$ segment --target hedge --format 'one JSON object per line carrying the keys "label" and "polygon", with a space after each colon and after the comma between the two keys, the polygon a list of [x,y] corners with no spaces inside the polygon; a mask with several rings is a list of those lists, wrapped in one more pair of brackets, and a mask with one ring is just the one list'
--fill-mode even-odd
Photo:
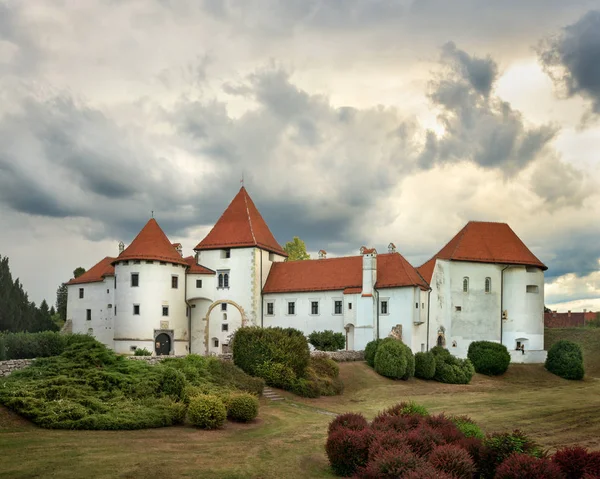
{"label": "hedge", "polygon": [[305,336],[301,331],[291,328],[284,329],[279,327],[270,328],[248,327],[242,327],[235,332],[232,345],[233,359],[235,364],[247,373],[254,376],[258,375],[258,369],[266,362],[282,364],[293,371],[297,377],[304,377],[310,358],[310,350]]}
{"label": "hedge", "polygon": [[374,367],[375,361],[375,356],[380,343],[381,343],[382,339],[375,339],[375,340],[368,342],[365,348],[364,354],[365,360],[369,366]]}
{"label": "hedge", "polygon": [[431,379],[435,376],[436,366],[435,355],[431,352],[419,352],[415,354],[415,377],[427,380]]}
{"label": "hedge", "polygon": [[375,356],[375,370],[383,376],[395,379],[401,379],[405,380],[414,376],[415,368],[415,363],[414,356],[410,348],[399,340],[392,338],[386,338],[380,343]]}
{"label": "hedge", "polygon": [[342,333],[335,333],[331,330],[326,330],[321,332],[313,331],[308,337],[309,342],[316,350],[323,351],[337,351],[345,348],[345,335]]}
{"label": "hedge", "polygon": [[226,401],[227,417],[235,421],[242,422],[247,422],[251,421],[257,417],[259,408],[259,403],[257,397],[248,393],[241,393],[230,396]]}
{"label": "hedge", "polygon": [[91,336],[79,334],[62,334],[58,332],[45,331],[34,333],[25,332],[19,333],[8,333],[0,334],[0,360],[27,359],[58,356],[68,347],[72,344],[83,342],[88,344],[95,341]]}
{"label": "hedge", "polygon": [[552,373],[566,379],[575,380],[583,380],[584,374],[583,355],[581,347],[577,344],[567,340],[560,340],[552,346],[548,353],[545,364],[545,368]]}
{"label": "hedge", "polygon": [[477,373],[483,374],[491,376],[504,374],[509,366],[511,358],[506,346],[498,343],[487,341],[475,341],[470,344],[468,350],[468,358],[473,365]]}
{"label": "hedge", "polygon": [[193,397],[190,401],[187,413],[188,422],[196,426],[205,429],[215,429],[220,427],[224,424],[227,417],[227,410],[222,400],[216,396],[211,395]]}

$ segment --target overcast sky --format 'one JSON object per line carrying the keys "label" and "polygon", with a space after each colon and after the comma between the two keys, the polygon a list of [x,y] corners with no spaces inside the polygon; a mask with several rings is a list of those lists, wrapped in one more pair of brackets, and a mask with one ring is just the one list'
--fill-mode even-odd
{"label": "overcast sky", "polygon": [[90,267],[105,256],[117,254],[117,241],[131,242],[152,212],[171,240],[183,243],[186,254],[202,239],[239,189],[242,172],[246,187],[280,243],[299,235],[312,253],[325,248],[331,255],[356,254],[362,244],[384,249],[391,240],[415,267],[431,257],[469,220],[506,221],[547,266],[546,303],[562,310],[600,309],[600,0],[488,0],[228,0],[0,0],[0,255],[8,256],[14,277],[20,277],[33,300],[54,302],[56,287],[78,266]]}

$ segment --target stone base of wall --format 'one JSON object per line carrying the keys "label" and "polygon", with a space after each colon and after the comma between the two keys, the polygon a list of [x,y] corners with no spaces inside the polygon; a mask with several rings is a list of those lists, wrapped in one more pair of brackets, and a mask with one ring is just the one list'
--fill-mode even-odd
{"label": "stone base of wall", "polygon": [[532,364],[544,364],[547,356],[547,351],[543,350],[525,350],[524,354],[520,351],[513,350],[509,350],[511,358],[511,363]]}
{"label": "stone base of wall", "polygon": [[311,356],[325,355],[337,362],[362,361],[364,361],[364,351],[341,351],[329,352],[315,351],[311,351]]}
{"label": "stone base of wall", "polygon": [[14,360],[0,361],[0,377],[4,377],[7,376],[14,371],[17,370],[23,369],[31,364],[35,359],[17,359],[19,360]]}

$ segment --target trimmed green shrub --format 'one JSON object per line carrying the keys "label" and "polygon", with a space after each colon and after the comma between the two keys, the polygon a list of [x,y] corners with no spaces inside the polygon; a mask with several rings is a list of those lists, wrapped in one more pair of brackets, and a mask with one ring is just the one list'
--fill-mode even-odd
{"label": "trimmed green shrub", "polygon": [[251,394],[247,393],[233,394],[226,400],[227,417],[235,421],[242,422],[249,422],[256,418],[258,414],[259,406],[258,398]]}
{"label": "trimmed green shrub", "polygon": [[339,377],[339,367],[337,363],[326,355],[321,354],[311,356],[310,363],[310,368],[312,368],[317,375],[326,377],[335,378]]}
{"label": "trimmed green shrub", "polygon": [[134,352],[134,356],[151,356],[152,354],[152,352],[147,350],[146,348],[136,348],[136,350]]}
{"label": "trimmed green shrub", "polygon": [[431,349],[431,351],[435,358],[436,365],[435,372],[433,379],[439,382],[451,384],[468,384],[475,372],[473,365],[468,359],[460,359],[452,356],[450,352],[444,348],[437,346]]}
{"label": "trimmed green shrub", "polygon": [[375,340],[368,342],[365,348],[364,354],[365,360],[369,366],[374,368],[375,361],[375,357],[378,347],[382,340],[380,339],[375,339]]}
{"label": "trimmed green shrub", "polygon": [[267,385],[283,389],[291,389],[297,379],[296,375],[292,369],[284,364],[272,362],[265,362],[256,369],[256,374],[265,380]]}
{"label": "trimmed green shrub", "polygon": [[383,376],[395,379],[407,379],[414,376],[415,364],[414,357],[410,348],[397,339],[391,338],[385,338],[380,344],[375,355],[375,371]]}
{"label": "trimmed green shrub", "polygon": [[193,397],[190,401],[187,412],[187,418],[190,423],[198,427],[205,429],[215,429],[220,427],[224,424],[227,417],[227,410],[221,399],[216,396],[209,395]]}
{"label": "trimmed green shrub", "polygon": [[429,411],[423,406],[418,404],[413,401],[407,402],[402,402],[395,405],[383,411],[383,415],[400,416],[408,416],[415,415],[424,417],[429,415]]}
{"label": "trimmed green shrub", "polygon": [[431,379],[435,376],[436,364],[435,357],[432,352],[419,352],[415,354],[415,377],[427,380]]}
{"label": "trimmed green shrub", "polygon": [[468,350],[468,358],[474,366],[476,372],[490,376],[503,374],[508,369],[511,358],[506,346],[498,343],[487,341],[475,341],[470,344]]}
{"label": "trimmed green shrub", "polygon": [[545,368],[552,373],[566,379],[575,380],[583,380],[584,374],[583,355],[581,347],[577,344],[567,340],[560,340],[552,346],[548,353],[545,364]]}
{"label": "trimmed green shrub", "polygon": [[345,348],[345,335],[342,333],[335,333],[331,330],[320,331],[322,332],[313,331],[308,337],[309,342],[316,350],[323,351],[337,351]]}
{"label": "trimmed green shrub", "polygon": [[236,331],[232,344],[233,359],[235,364],[248,374],[255,376],[260,375],[256,372],[263,364],[268,362],[281,364],[292,370],[297,377],[304,377],[310,358],[309,346],[305,336],[301,331],[291,328],[274,328],[242,327]]}
{"label": "trimmed green shrub", "polygon": [[173,368],[166,366],[158,365],[160,366],[156,366],[160,373],[159,385],[161,394],[169,396],[176,400],[182,400],[184,396],[184,392],[187,382],[184,373]]}

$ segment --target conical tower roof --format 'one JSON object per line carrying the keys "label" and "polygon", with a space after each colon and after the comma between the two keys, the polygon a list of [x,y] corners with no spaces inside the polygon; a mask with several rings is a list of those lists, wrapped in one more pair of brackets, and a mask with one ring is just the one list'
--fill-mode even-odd
{"label": "conical tower roof", "polygon": [[285,252],[275,239],[269,228],[244,187],[242,187],[207,236],[196,246],[195,250],[206,250],[227,248],[256,247],[287,257]]}
{"label": "conical tower roof", "polygon": [[124,260],[155,260],[168,262],[178,264],[187,265],[186,261],[180,255],[158,224],[156,220],[152,217],[146,224],[132,242],[112,263]]}

